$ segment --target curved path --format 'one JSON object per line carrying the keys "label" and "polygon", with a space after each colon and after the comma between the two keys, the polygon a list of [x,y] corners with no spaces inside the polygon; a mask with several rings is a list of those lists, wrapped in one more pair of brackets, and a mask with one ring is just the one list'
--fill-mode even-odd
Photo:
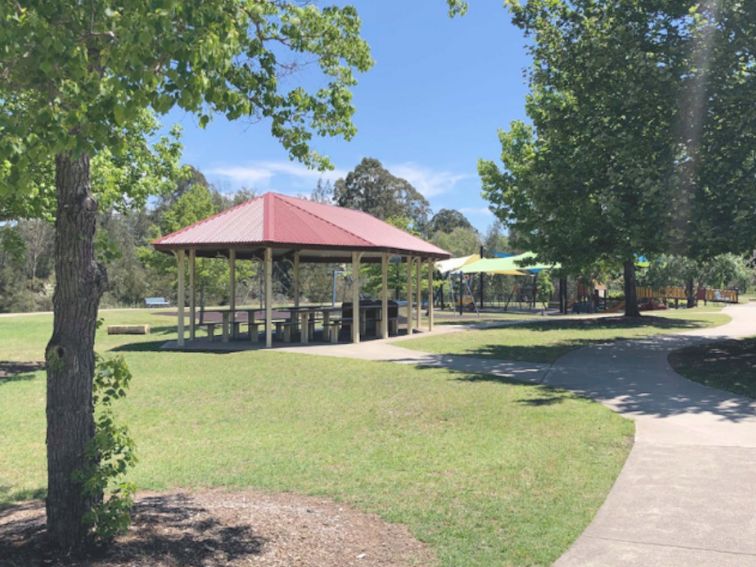
{"label": "curved path", "polygon": [[449,355],[436,355],[403,349],[393,340],[350,345],[295,347],[288,350],[305,353],[447,367],[459,371],[493,374],[568,389],[596,400],[636,422],[635,444],[623,469],[594,520],[572,546],[555,564],[559,566],[756,566],[756,402],[686,380],[674,372],[666,361],[669,351],[706,340],[756,335],[756,302],[725,308],[732,321],[724,326],[685,333],[589,346],[570,352],[552,365],[508,362]]}

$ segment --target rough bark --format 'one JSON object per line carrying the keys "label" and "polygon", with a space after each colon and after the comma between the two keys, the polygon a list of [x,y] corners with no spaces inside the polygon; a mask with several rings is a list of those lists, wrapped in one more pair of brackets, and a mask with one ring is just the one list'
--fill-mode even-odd
{"label": "rough bark", "polygon": [[88,156],[58,155],[56,161],[57,213],[55,227],[55,256],[56,286],[53,299],[54,313],[53,333],[46,350],[47,386],[47,451],[48,473],[47,519],[48,533],[52,544],[63,551],[76,551],[87,545],[88,531],[82,519],[96,499],[84,496],[81,484],[74,479],[75,473],[86,464],[85,451],[94,434],[92,387],[94,368],[94,342],[99,301],[106,282],[104,270],[95,261],[94,243],[97,207],[90,190],[90,169]]}
{"label": "rough bark", "polygon": [[624,280],[625,302],[625,316],[630,317],[640,317],[640,312],[638,306],[636,284],[635,262],[632,258],[624,263]]}

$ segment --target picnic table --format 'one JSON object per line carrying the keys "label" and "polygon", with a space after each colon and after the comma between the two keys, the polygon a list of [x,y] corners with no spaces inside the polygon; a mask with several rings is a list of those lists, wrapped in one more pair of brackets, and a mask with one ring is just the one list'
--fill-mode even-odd
{"label": "picnic table", "polygon": [[[278,334],[283,333],[285,341],[290,341],[295,332],[299,331],[301,344],[307,344],[313,339],[316,323],[321,322],[324,335],[333,342],[337,341],[341,326],[351,324],[351,303],[343,306],[319,305],[291,306],[275,307],[274,313],[285,315],[272,318]],[[246,323],[249,327],[249,338],[256,342],[258,325],[264,326],[264,312],[261,308],[243,307],[233,309],[217,309],[206,311],[206,313],[219,313],[221,317],[222,341],[227,342],[238,338],[240,325]],[[360,335],[366,335],[368,320],[379,321],[381,316],[381,304],[360,303]],[[216,322],[202,323],[209,327],[210,336]],[[341,319],[333,317],[338,314],[347,315]],[[376,313],[368,319],[367,313]],[[247,315],[240,318],[238,314]]]}

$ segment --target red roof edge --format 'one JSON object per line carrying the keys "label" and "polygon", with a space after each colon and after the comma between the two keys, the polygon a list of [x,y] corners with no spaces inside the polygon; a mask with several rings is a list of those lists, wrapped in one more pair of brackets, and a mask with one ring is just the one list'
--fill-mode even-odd
{"label": "red roof edge", "polygon": [[152,245],[161,244],[163,240],[183,233],[195,227],[199,226],[219,217],[250,204],[255,201],[265,197],[268,194],[257,196],[227,209],[218,212],[208,217],[195,222],[174,232],[161,236],[150,243]]}

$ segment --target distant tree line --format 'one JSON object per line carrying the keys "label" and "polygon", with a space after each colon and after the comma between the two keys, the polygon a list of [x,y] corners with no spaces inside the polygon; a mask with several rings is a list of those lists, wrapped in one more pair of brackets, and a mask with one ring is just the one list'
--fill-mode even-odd
{"label": "distant tree line", "polygon": [[[229,194],[213,186],[198,169],[186,165],[153,199],[127,205],[115,201],[97,214],[98,230],[95,245],[98,260],[106,267],[109,282],[101,300],[104,307],[132,307],[142,305],[145,297],[160,296],[176,301],[176,262],[172,256],[155,252],[149,244],[153,240],[255,196],[255,191],[245,188]],[[482,245],[490,253],[506,249],[507,241],[500,223],[495,222],[486,234],[481,235],[464,215],[456,210],[442,209],[433,215],[429,202],[408,181],[393,175],[375,158],[365,158],[354,170],[334,184],[320,180],[307,198],[318,201],[362,210],[431,241],[455,256],[477,253]],[[54,285],[54,232],[52,222],[46,218],[19,218],[7,218],[0,228],[0,311],[9,312],[51,310]],[[221,305],[229,302],[228,267],[225,261],[197,258],[197,298],[201,305]],[[303,295],[311,301],[324,302],[330,300],[332,291],[332,272],[340,267],[331,265],[313,266],[303,265]],[[260,271],[256,263],[240,262],[237,271],[239,300],[253,303],[259,299]],[[289,265],[276,266],[274,289],[278,295],[286,295],[291,290],[291,270]],[[403,267],[398,265],[391,268],[390,280],[392,288],[399,292],[407,282]],[[380,278],[369,278],[365,290],[377,293]],[[344,291],[343,285],[337,288],[339,298]],[[492,278],[490,286],[501,285]]]}

